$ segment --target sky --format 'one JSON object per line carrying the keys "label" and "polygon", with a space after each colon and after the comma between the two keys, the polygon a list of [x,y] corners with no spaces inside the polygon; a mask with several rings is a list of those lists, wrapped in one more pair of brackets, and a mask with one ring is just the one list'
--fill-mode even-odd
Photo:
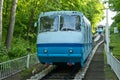
{"label": "sky", "polygon": [[[116,13],[112,11],[109,9],[108,12],[108,22],[109,26],[112,24],[113,20],[112,18],[114,17]],[[106,10],[104,10],[104,16],[105,16],[104,20],[103,20],[98,24],[105,25],[106,25]]]}
{"label": "sky", "polygon": [[[108,10],[108,22],[109,26],[112,24],[113,20],[112,18],[117,14],[109,9]],[[106,25],[106,10],[104,10],[104,16],[105,16],[104,20],[103,20],[99,23],[97,24],[100,25],[98,24],[102,25]],[[105,4],[105,6],[106,8],[108,4]],[[107,0],[102,0],[102,2],[105,1]]]}

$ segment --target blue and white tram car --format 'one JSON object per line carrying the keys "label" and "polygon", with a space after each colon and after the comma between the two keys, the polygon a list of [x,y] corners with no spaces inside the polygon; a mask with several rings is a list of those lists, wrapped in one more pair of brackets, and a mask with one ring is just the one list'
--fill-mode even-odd
{"label": "blue and white tram car", "polygon": [[51,12],[46,12],[39,15],[38,24],[38,28],[37,45],[37,55],[40,62],[46,64],[58,64],[65,63],[68,65],[73,65],[77,63],[78,63],[83,67],[84,67],[84,63],[86,59],[91,52],[92,48],[92,38],[91,25],[87,18],[83,15],[83,13],[75,11],[53,11]]}
{"label": "blue and white tram car", "polygon": [[97,29],[97,33],[99,34],[103,33],[103,25],[99,25]]}

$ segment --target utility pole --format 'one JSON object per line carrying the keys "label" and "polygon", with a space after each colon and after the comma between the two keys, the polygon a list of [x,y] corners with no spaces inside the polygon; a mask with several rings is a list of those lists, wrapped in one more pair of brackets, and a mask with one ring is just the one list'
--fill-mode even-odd
{"label": "utility pole", "polygon": [[109,53],[109,41],[110,43],[109,34],[109,25],[108,20],[108,16],[109,4],[107,0],[105,0],[106,6],[106,29],[105,36],[106,40],[105,38],[106,42],[106,52]]}
{"label": "utility pole", "polygon": [[108,8],[106,8],[106,45],[107,53],[109,53],[109,40],[110,42],[109,37],[109,31],[108,18]]}

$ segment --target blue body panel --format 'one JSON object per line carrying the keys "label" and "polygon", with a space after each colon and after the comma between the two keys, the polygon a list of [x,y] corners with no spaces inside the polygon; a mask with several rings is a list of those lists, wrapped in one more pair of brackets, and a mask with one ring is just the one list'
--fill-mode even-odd
{"label": "blue body panel", "polygon": [[[82,53],[83,55],[82,49],[84,45],[82,44],[70,44],[72,43],[68,44],[65,44],[61,43],[63,44],[58,43],[60,44],[56,44],[54,43],[55,44],[51,43],[53,44],[37,44],[37,47],[38,57],[41,62],[49,63],[60,62],[80,62],[81,61]],[[46,52],[44,52],[44,49],[48,51]],[[72,52],[69,51],[72,50]]]}
{"label": "blue body panel", "polygon": [[[50,64],[62,62],[69,63],[69,62],[71,63],[75,63],[73,64],[77,63],[81,63],[82,66],[84,66],[84,62],[90,53],[91,50],[89,46],[91,46],[91,44],[85,44],[87,45],[82,44],[72,43],[47,43],[45,44],[37,44],[37,51],[38,55],[37,53],[38,58],[41,63],[48,63]],[[88,46],[89,50],[85,50],[84,52],[85,46]],[[47,50],[45,53],[44,50]],[[72,52],[69,51],[72,50]]]}

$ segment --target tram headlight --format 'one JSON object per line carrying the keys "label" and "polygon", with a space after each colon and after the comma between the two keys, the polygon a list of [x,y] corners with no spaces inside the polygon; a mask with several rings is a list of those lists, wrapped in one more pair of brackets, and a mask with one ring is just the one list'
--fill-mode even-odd
{"label": "tram headlight", "polygon": [[71,49],[70,48],[69,53],[73,53],[73,50]]}
{"label": "tram headlight", "polygon": [[49,51],[46,49],[44,49],[43,52],[46,53]]}

